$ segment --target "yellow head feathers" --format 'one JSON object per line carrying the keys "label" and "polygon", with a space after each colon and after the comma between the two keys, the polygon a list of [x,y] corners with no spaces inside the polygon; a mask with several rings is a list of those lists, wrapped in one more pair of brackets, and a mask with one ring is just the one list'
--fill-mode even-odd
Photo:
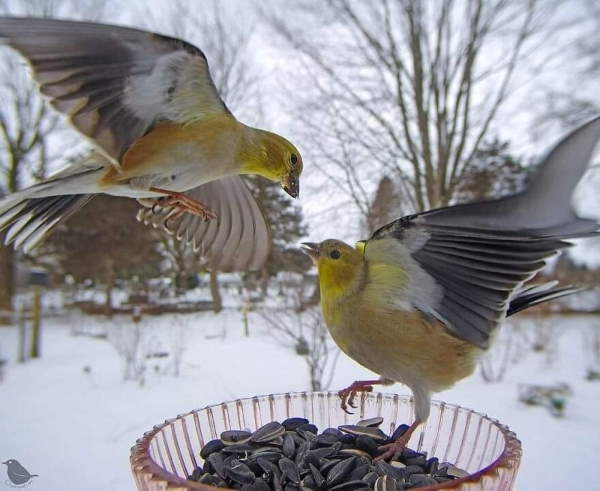
{"label": "yellow head feathers", "polygon": [[260,175],[270,180],[281,183],[282,188],[295,199],[299,196],[299,178],[304,166],[300,153],[292,143],[279,135],[263,130],[249,128],[252,132],[252,143],[245,148],[242,158],[244,162],[243,173]]}
{"label": "yellow head feathers", "polygon": [[359,290],[366,280],[366,264],[363,254],[342,241],[329,239],[318,244],[312,243],[306,243],[302,244],[305,251],[311,258],[318,268],[321,290],[322,294],[326,293],[327,297],[333,300],[338,297],[342,297]]}

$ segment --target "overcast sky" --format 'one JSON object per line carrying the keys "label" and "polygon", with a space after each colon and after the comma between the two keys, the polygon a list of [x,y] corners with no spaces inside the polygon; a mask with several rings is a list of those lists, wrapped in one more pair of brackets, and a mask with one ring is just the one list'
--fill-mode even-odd
{"label": "overcast sky", "polygon": [[[542,88],[550,86],[566,90],[600,90],[600,84],[581,83],[577,79],[578,74],[571,68],[563,69],[564,60],[556,48],[569,42],[573,32],[567,29],[557,33],[539,45],[530,67],[525,67],[516,74],[512,99],[503,109],[493,130],[494,134],[510,141],[515,154],[526,156],[543,155],[552,144],[565,132],[565,128],[555,124],[540,124],[539,117],[541,113],[539,93]],[[296,144],[303,154],[310,155],[308,142],[303,140],[302,132],[286,104],[286,88],[293,84],[297,62],[271,29],[264,24],[253,2],[244,0],[220,0],[218,5],[228,13],[225,17],[233,29],[248,29],[253,32],[247,47],[248,58],[257,66],[265,109],[262,114],[244,114],[245,121],[281,133]],[[334,189],[319,189],[317,173],[310,160],[305,158],[305,172],[302,185],[301,201],[310,229],[311,238],[317,240],[332,237],[342,238],[351,242],[357,239],[357,226],[350,213],[347,220],[323,220],[324,213],[334,202],[331,198]],[[141,26],[148,25],[142,14],[144,6],[160,15],[168,15],[170,0],[144,0],[109,4],[102,15],[102,21]],[[600,180],[599,171],[585,177],[575,203],[582,214],[600,217],[600,199],[597,191]],[[578,249],[578,255],[600,265],[599,242],[595,240],[593,244]],[[579,15],[583,2],[578,0],[565,2],[565,15]],[[35,4],[36,0],[5,2],[12,5],[12,12],[22,14],[28,6]],[[286,2],[274,0],[259,3],[265,9],[276,9],[286,12]],[[542,75],[532,68],[541,60],[546,60],[555,67]],[[192,0],[193,8],[212,10],[213,1]],[[73,17],[73,12],[67,6],[59,12],[61,17]],[[75,12],[75,18],[85,17],[85,12]],[[302,27],[303,18],[291,19]],[[346,216],[344,210],[340,210],[339,216]],[[62,139],[54,145],[62,146]],[[198,43],[199,36],[191,41]],[[206,52],[210,62],[211,54]]]}

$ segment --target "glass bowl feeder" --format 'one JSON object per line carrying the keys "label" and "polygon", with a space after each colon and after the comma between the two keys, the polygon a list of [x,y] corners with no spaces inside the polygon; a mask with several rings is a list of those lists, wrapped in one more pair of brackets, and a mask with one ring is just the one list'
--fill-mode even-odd
{"label": "glass bowl feeder", "polygon": [[[271,421],[282,421],[290,417],[305,417],[322,431],[326,428],[352,424],[359,420],[379,416],[385,418],[380,429],[390,435],[399,424],[410,424],[414,418],[412,397],[392,394],[374,393],[361,394],[355,414],[349,415],[340,408],[340,401],[336,392],[298,392],[254,397],[227,402],[192,411],[158,425],[144,435],[131,450],[131,466],[138,490],[145,491],[197,489],[206,491],[223,489],[186,479],[202,461],[199,451],[208,441],[219,438],[222,431],[234,429],[246,429],[253,431]],[[472,410],[434,400],[428,421],[413,434],[408,447],[419,452],[427,452],[427,457],[437,457],[440,462],[449,462],[468,472],[467,476],[433,486],[417,488],[421,490],[447,489],[466,490],[508,490],[512,488],[518,469],[521,456],[521,444],[513,432],[499,422]]]}

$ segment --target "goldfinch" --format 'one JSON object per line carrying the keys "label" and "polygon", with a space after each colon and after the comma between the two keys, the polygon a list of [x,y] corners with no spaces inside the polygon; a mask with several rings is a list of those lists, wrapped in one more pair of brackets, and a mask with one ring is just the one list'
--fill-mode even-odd
{"label": "goldfinch", "polygon": [[416,428],[428,418],[432,393],[444,390],[473,372],[479,358],[493,341],[495,333],[506,317],[537,304],[579,291],[573,287],[556,287],[556,283],[531,286],[523,285],[544,266],[547,259],[570,245],[567,239],[598,235],[599,224],[594,220],[580,218],[572,211],[571,200],[574,189],[586,170],[595,146],[600,138],[600,118],[596,118],[572,132],[550,151],[523,192],[495,200],[447,207],[401,218],[382,227],[354,248],[338,240],[326,240],[320,243],[304,243],[303,247],[318,267],[322,314],[334,340],[345,354],[382,377],[378,380],[357,381],[339,393],[345,410],[359,391],[372,391],[373,385],[393,381],[405,384],[413,391],[416,419],[407,432],[395,442],[385,446],[379,458],[388,458],[400,454]]}
{"label": "goldfinch", "polygon": [[261,212],[239,175],[256,174],[277,182],[293,197],[298,197],[302,160],[296,147],[280,135],[245,125],[237,120],[222,101],[211,78],[206,57],[200,49],[181,40],[146,31],[113,25],[42,18],[0,18],[0,41],[20,52],[30,63],[41,92],[96,148],[93,154],[38,184],[0,200],[0,229],[9,227],[6,241],[29,251],[56,225],[100,193],[136,198],[147,208],[140,213],[140,219],[152,224],[163,223],[210,259],[211,267],[223,270],[259,269],[269,252],[269,231]]}

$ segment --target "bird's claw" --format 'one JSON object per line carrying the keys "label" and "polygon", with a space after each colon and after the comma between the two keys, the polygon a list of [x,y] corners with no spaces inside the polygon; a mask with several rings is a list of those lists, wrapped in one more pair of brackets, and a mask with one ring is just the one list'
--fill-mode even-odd
{"label": "bird's claw", "polygon": [[372,460],[376,461],[387,460],[397,460],[404,450],[407,448],[408,440],[401,437],[397,440],[391,443],[383,445],[377,449],[384,452],[377,456]]}
{"label": "bird's claw", "polygon": [[164,222],[165,227],[170,230],[166,222],[175,219],[185,212],[199,216],[205,221],[218,218],[216,213],[206,206],[181,193],[155,188],[151,188],[152,191],[159,192],[164,192],[166,196],[158,198],[152,207],[152,212],[157,215],[159,209],[171,208],[176,211],[174,215],[170,213]]}
{"label": "bird's claw", "polygon": [[348,410],[348,406],[355,410],[358,406],[355,403],[355,399],[358,392],[372,392],[373,388],[372,384],[359,381],[354,382],[348,387],[339,391],[338,396],[341,400],[341,406],[342,410],[348,414],[354,414]]}

